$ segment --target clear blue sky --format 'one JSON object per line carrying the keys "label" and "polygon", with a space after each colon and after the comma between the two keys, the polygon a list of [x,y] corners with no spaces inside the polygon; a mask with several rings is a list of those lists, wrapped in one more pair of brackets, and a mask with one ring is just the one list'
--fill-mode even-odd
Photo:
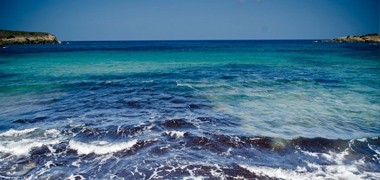
{"label": "clear blue sky", "polygon": [[101,1],[96,0],[0,0],[0,29],[29,31],[48,32],[57,36],[59,40],[67,41],[72,40],[178,40],[215,39],[326,39],[350,35],[373,33],[379,33],[380,9],[379,0],[105,0]]}

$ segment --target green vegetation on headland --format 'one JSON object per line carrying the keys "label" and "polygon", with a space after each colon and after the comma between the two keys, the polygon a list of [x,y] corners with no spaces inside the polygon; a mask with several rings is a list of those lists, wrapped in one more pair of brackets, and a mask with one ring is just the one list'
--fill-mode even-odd
{"label": "green vegetation on headland", "polygon": [[322,40],[322,42],[380,42],[380,34],[376,33],[372,34],[369,34],[353,36],[349,36],[337,38],[330,40]]}
{"label": "green vegetation on headland", "polygon": [[48,33],[38,32],[30,32],[16,31],[0,30],[0,45],[13,44],[51,44],[62,43],[53,35]]}

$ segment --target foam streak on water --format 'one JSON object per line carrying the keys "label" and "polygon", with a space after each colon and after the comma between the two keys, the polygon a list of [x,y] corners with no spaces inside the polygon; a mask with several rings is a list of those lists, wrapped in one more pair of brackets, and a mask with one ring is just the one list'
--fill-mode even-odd
{"label": "foam streak on water", "polygon": [[380,179],[380,169],[380,61],[379,44],[353,43],[316,43],[312,41],[156,41],[152,42],[73,42],[69,44],[49,45],[11,46],[0,50],[0,179],[207,179]]}

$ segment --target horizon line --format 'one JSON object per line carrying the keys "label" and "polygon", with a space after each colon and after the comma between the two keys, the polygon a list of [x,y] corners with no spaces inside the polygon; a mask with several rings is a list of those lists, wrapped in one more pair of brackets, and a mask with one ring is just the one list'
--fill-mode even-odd
{"label": "horizon line", "polygon": [[328,39],[162,39],[154,40],[156,39],[151,40],[147,40],[141,39],[143,40],[61,40],[61,42],[81,42],[102,41],[106,42],[115,41],[115,42],[120,41],[292,41],[303,40],[307,41],[309,40],[313,41],[320,40],[330,40]]}

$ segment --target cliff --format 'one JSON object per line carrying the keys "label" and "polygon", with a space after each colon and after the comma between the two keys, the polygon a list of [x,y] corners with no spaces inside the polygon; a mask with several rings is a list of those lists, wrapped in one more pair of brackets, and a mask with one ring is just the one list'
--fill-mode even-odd
{"label": "cliff", "polygon": [[373,34],[360,35],[354,36],[349,36],[337,38],[330,40],[324,40],[321,42],[378,42],[376,43],[380,42],[380,34],[375,33]]}
{"label": "cliff", "polygon": [[8,44],[51,44],[62,43],[53,35],[48,33],[36,32],[30,32],[16,31],[0,30],[0,45],[3,44],[3,45]]}

